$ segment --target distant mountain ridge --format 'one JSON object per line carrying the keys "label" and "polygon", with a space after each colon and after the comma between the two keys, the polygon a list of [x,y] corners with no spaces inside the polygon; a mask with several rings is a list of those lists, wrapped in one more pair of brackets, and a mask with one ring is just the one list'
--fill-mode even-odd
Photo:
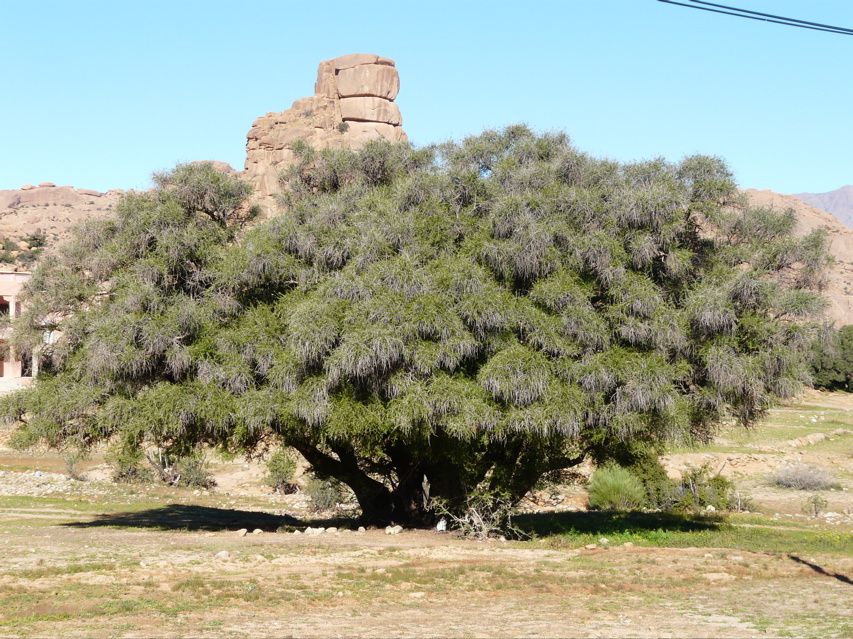
{"label": "distant mountain ridge", "polygon": [[847,185],[832,191],[824,193],[803,193],[795,194],[794,196],[814,207],[831,213],[840,220],[848,227],[853,228],[853,185]]}

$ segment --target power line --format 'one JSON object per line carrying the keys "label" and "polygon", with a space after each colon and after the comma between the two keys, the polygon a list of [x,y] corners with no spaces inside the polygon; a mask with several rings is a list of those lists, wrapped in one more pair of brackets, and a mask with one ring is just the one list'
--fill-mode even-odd
{"label": "power line", "polygon": [[826,24],[807,21],[770,14],[718,4],[701,0],[689,0],[693,3],[727,9],[733,9],[741,13],[749,14],[782,20],[791,23],[797,23],[801,24],[827,28],[831,30],[847,32],[853,34],[853,29],[844,28]]}
{"label": "power line", "polygon": [[[659,2],[715,13],[734,16],[748,19],[785,25],[805,29],[848,35],[853,35],[853,29],[795,19],[776,15],[746,10],[735,7],[696,0],[689,0],[694,4],[689,4],[672,0],[658,0]],[[697,4],[707,5],[709,6],[697,6]],[[722,9],[730,9],[730,11]]]}

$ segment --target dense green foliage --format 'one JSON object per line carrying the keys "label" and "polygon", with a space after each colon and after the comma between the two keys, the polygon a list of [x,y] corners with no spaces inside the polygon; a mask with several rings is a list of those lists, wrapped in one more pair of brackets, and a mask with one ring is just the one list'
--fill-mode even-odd
{"label": "dense green foliage", "polygon": [[817,387],[829,390],[844,390],[848,392],[853,392],[853,325],[847,325],[830,335],[828,339],[814,342],[812,363],[814,383]]}
{"label": "dense green foliage", "polygon": [[707,465],[686,468],[678,479],[668,477],[658,460],[643,456],[642,461],[627,468],[609,462],[598,468],[592,476],[588,487],[590,508],[598,510],[625,511],[648,508],[670,512],[704,512],[710,507],[714,510],[745,510],[751,501],[747,495],[737,492],[732,481],[714,471]]}
{"label": "dense green foliage", "polygon": [[598,468],[593,474],[589,483],[588,498],[590,508],[597,510],[625,511],[638,510],[646,505],[647,501],[645,488],[638,478],[628,470],[613,463],[609,463]]}
{"label": "dense green foliage", "polygon": [[295,492],[296,486],[294,481],[297,464],[295,457],[287,449],[279,449],[272,453],[267,463],[267,469],[266,484],[271,487],[274,491],[286,494]]}
{"label": "dense green foliage", "polygon": [[822,235],[795,239],[793,214],[746,207],[721,160],[693,156],[676,165],[657,160],[625,165],[586,156],[572,148],[563,135],[535,135],[521,126],[439,147],[422,149],[374,143],[357,152],[300,150],[300,161],[286,177],[283,214],[244,233],[231,224],[246,192],[235,179],[203,165],[186,165],[159,179],[152,192],[125,195],[114,219],[86,223],[59,256],[41,263],[27,288],[27,309],[15,329],[15,347],[24,354],[41,347],[45,326],[62,331],[42,352],[44,363],[38,384],[5,401],[5,412],[34,437],[56,445],[71,438],[83,445],[107,439],[128,450],[153,445],[182,456],[201,443],[236,451],[283,445],[299,450],[318,477],[334,477],[352,488],[367,519],[417,522],[427,516],[428,495],[458,505],[474,492],[518,500],[544,473],[578,463],[587,455],[630,463],[635,450],[655,450],[668,440],[705,440],[726,416],[748,423],[762,415],[774,398],[791,396],[808,377],[805,359],[811,332],[795,321],[820,305],[810,288],[824,264]]}

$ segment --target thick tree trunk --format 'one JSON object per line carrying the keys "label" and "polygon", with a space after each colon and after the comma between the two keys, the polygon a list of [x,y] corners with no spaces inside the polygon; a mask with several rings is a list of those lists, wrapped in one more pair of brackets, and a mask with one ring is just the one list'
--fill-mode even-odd
{"label": "thick tree trunk", "polygon": [[[438,435],[432,441],[428,456],[419,455],[402,442],[386,449],[398,481],[393,488],[367,474],[361,467],[355,451],[349,444],[339,443],[329,445],[333,454],[324,453],[315,443],[306,440],[290,441],[319,474],[336,478],[352,489],[361,509],[363,522],[373,525],[400,524],[405,526],[424,527],[434,523],[435,517],[428,502],[430,498],[440,499],[451,510],[463,509],[470,492],[489,476],[489,489],[516,502],[529,492],[544,472],[577,465],[584,457],[568,458],[522,441],[508,441],[484,451],[475,459],[454,457],[451,446]],[[429,486],[429,495],[425,494],[425,477]]]}
{"label": "thick tree trunk", "polygon": [[362,512],[362,518],[366,523],[381,525],[389,523],[393,520],[394,508],[391,492],[384,484],[372,478],[359,468],[354,453],[346,448],[340,448],[334,452],[339,456],[339,460],[320,451],[315,445],[302,441],[290,442],[305,458],[318,473],[335,478],[344,483],[353,490]]}

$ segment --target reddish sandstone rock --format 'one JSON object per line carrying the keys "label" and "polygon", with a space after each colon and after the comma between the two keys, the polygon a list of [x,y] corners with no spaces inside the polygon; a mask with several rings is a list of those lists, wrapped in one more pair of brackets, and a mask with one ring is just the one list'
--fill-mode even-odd
{"label": "reddish sandstone rock", "polygon": [[357,148],[374,139],[383,139],[393,142],[406,141],[407,137],[401,126],[402,120],[399,108],[393,101],[399,92],[399,76],[392,60],[372,54],[352,54],[321,62],[318,69],[314,95],[296,100],[288,110],[268,113],[256,119],[247,136],[247,152],[244,175],[255,188],[257,200],[269,214],[275,210],[273,195],[280,191],[279,174],[294,162],[293,146],[301,140],[316,148]]}

